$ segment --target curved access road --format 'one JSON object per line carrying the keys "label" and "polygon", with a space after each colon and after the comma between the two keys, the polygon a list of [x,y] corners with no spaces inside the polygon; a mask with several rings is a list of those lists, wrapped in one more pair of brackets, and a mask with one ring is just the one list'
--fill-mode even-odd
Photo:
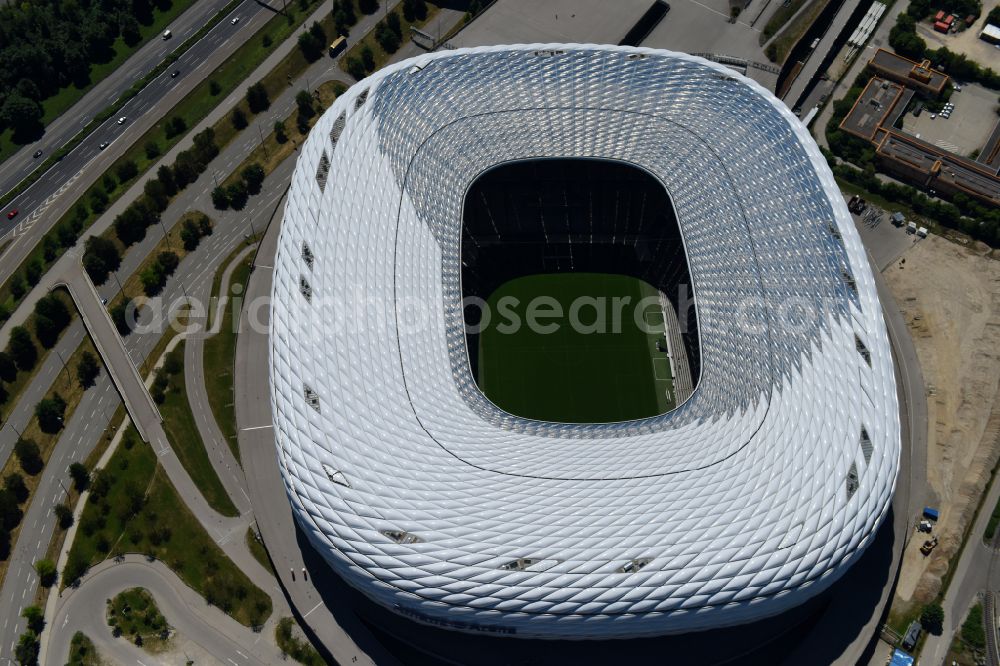
{"label": "curved access road", "polygon": [[106,600],[127,589],[138,587],[148,589],[170,627],[184,638],[197,644],[221,663],[261,666],[279,663],[283,658],[281,651],[269,641],[237,622],[216,607],[208,605],[200,595],[189,587],[163,563],[137,555],[127,555],[121,561],[107,560],[96,566],[82,578],[78,588],[68,588],[63,591],[59,609],[52,621],[53,630],[47,658],[53,664],[67,663],[72,636],[77,630],[86,633],[94,642],[102,656],[121,664],[153,663],[149,654],[123,638],[114,638],[104,612]]}

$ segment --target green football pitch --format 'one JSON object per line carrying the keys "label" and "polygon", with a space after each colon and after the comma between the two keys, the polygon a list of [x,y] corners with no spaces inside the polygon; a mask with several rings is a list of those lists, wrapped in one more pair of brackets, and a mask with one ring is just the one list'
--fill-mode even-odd
{"label": "green football pitch", "polygon": [[[663,339],[663,319],[656,290],[644,281],[620,275],[580,273],[535,275],[511,280],[496,290],[487,301],[490,319],[480,334],[477,384],[486,396],[501,409],[526,418],[565,423],[600,423],[639,419],[663,413],[674,407],[673,384],[666,352],[657,351],[656,342]],[[533,311],[535,326],[528,325]]]}

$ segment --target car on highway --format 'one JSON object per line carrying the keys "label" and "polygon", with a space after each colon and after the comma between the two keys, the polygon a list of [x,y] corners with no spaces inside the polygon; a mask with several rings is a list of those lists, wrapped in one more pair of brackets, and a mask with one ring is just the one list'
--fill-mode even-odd
{"label": "car on highway", "polygon": [[12,219],[16,216],[18,215],[19,211],[18,209],[14,209],[10,211],[9,211],[7,215],[7,219]]}
{"label": "car on highway", "polygon": [[40,148],[38,151],[37,149],[33,155],[33,158],[37,159],[39,157],[43,154],[43,152]]}
{"label": "car on highway", "polygon": [[231,20],[231,24],[234,25],[239,24],[237,23],[241,20],[240,19],[239,17],[235,17]]}
{"label": "car on highway", "polygon": [[110,145],[108,141],[105,141],[101,143],[99,147],[100,150],[103,150],[109,146],[107,145]]}
{"label": "car on highway", "polygon": [[126,116],[122,116],[117,120],[117,124],[119,125],[123,125],[126,122],[127,118]]}
{"label": "car on highway", "polygon": [[180,71],[179,70],[175,70],[171,72],[170,77],[172,78],[176,78],[180,73]]}

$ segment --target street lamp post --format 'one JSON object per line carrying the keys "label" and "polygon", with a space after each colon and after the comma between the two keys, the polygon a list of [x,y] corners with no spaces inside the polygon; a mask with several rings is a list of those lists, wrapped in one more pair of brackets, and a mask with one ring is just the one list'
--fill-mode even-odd
{"label": "street lamp post", "polygon": [[64,359],[58,349],[54,349],[54,350],[62,365],[64,370],[66,373],[67,384],[68,386],[71,382],[69,373],[68,368]]}
{"label": "street lamp post", "polygon": [[265,159],[269,159],[268,155],[264,141],[263,133],[259,122],[258,123],[258,130],[260,138],[260,144],[262,149],[264,153]]}
{"label": "street lamp post", "polygon": [[18,438],[22,438],[22,435],[20,431],[9,421],[8,420],[7,425],[13,430],[14,430],[18,437]]}
{"label": "street lamp post", "polygon": [[119,288],[119,292],[123,294],[123,288],[116,271],[113,271],[112,273]]}
{"label": "street lamp post", "polygon": [[255,236],[256,235],[251,216],[247,212],[247,217],[248,221],[251,231],[251,238]]}
{"label": "street lamp post", "polygon": [[172,249],[169,239],[169,236],[161,219],[159,222],[162,231],[164,235],[165,241],[166,239],[168,249]]}

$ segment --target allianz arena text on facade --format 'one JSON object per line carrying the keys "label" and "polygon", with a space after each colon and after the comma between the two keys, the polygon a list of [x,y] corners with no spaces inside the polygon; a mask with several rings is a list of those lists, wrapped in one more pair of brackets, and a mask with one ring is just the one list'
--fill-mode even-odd
{"label": "allianz arena text on facade", "polygon": [[[427,54],[383,69],[341,95],[304,142],[288,196],[275,266],[271,326],[272,402],[279,462],[295,517],[315,548],[344,579],[377,603],[420,622],[466,631],[549,638],[615,638],[678,633],[748,622],[786,611],[828,588],[859,558],[888,511],[897,474],[901,439],[889,341],[866,255],[828,166],[805,129],[771,93],[720,65],[687,55],[657,50],[585,45],[529,45],[476,48]],[[644,420],[609,424],[547,424],[504,413],[480,394],[469,368],[463,325],[460,250],[464,194],[478,175],[503,162],[554,157],[621,161],[651,173],[668,191],[684,241],[697,311],[701,377],[691,397],[674,411]],[[413,303],[425,305],[423,322],[410,322]]]}

